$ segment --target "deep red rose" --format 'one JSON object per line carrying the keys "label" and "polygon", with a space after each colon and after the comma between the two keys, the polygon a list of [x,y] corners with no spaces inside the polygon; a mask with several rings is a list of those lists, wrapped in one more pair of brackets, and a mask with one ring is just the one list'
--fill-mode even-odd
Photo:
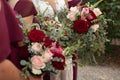
{"label": "deep red rose", "polygon": [[97,17],[93,11],[91,10],[89,10],[89,14],[91,15],[88,16],[88,20],[91,21],[97,19]]}
{"label": "deep red rose", "polygon": [[50,50],[53,54],[53,59],[54,57],[61,58],[63,61],[64,62],[52,61],[53,66],[57,69],[60,70],[64,70],[65,60],[65,58],[63,54],[63,50],[61,46],[60,46],[58,42],[54,42],[56,43],[50,48]]}
{"label": "deep red rose", "polygon": [[50,37],[46,37],[45,40],[44,46],[46,47],[50,47],[52,44],[53,40],[50,39]]}
{"label": "deep red rose", "polygon": [[60,54],[56,54],[52,57],[54,58],[55,57],[62,59],[62,62],[54,61],[52,61],[53,67],[59,70],[64,70],[65,60],[65,59],[64,55]]}
{"label": "deep red rose", "polygon": [[75,31],[77,31],[79,33],[83,33],[88,31],[89,26],[89,22],[85,20],[80,19],[82,20],[77,20],[75,21],[73,26]]}
{"label": "deep red rose", "polygon": [[34,30],[36,29],[32,30],[28,33],[28,36],[31,42],[43,42],[43,41],[45,37],[45,36],[44,32],[40,30]]}

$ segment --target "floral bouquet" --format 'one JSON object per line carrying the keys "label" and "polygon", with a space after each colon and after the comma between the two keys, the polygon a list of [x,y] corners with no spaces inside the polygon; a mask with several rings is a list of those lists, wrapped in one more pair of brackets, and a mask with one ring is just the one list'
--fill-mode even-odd
{"label": "floral bouquet", "polygon": [[27,77],[28,76],[29,76],[31,72],[34,75],[41,75],[45,73],[46,72],[50,72],[57,73],[58,70],[64,70],[65,62],[65,57],[63,53],[63,48],[58,44],[60,43],[56,41],[52,39],[51,40],[51,36],[47,36],[46,33],[46,31],[39,28],[41,27],[37,26],[39,25],[33,24],[29,30],[30,31],[24,31],[25,33],[25,41],[28,47],[29,55],[30,53],[29,60],[30,61],[23,60],[21,61],[21,65],[25,67],[22,69],[23,73],[23,76]]}
{"label": "floral bouquet", "polygon": [[64,32],[65,36],[62,37],[60,42],[67,46],[67,50],[70,52],[76,52],[79,58],[83,63],[87,61],[91,63],[97,63],[95,57],[96,56],[98,55],[99,56],[103,53],[104,53],[105,46],[105,42],[108,41],[107,36],[106,38],[107,31],[106,33],[107,24],[107,20],[104,15],[100,10],[101,9],[95,7],[103,0],[101,0],[99,1],[93,5],[92,5],[89,3],[83,4],[76,6],[64,11],[65,12],[59,13],[58,14],[58,18],[60,22],[64,24]]}
{"label": "floral bouquet", "polygon": [[93,8],[93,9],[87,5],[85,4],[83,5],[72,7],[70,8],[70,12],[68,13],[67,18],[71,21],[73,21],[73,27],[76,32],[80,33],[84,33],[88,32],[89,28],[92,28],[94,33],[95,32],[98,30],[99,26],[99,20],[98,20],[100,15],[102,14],[102,13],[99,8]]}
{"label": "floral bouquet", "polygon": [[[62,46],[63,50],[63,53],[65,57],[65,67],[64,65],[65,69],[69,69],[71,65],[72,66],[73,66],[73,62],[72,59],[74,52],[72,52],[72,50],[68,45],[67,47],[65,43],[64,45],[64,41],[62,41],[62,38],[65,37],[67,38],[66,31],[65,33],[65,28],[64,24],[60,22],[57,15],[56,16],[51,18],[50,16],[44,16],[43,14],[39,14],[37,17],[39,20],[41,24],[40,26],[41,30],[45,31],[47,36],[50,36],[51,39],[56,41],[60,43],[59,44]],[[71,53],[70,51],[71,49]]]}

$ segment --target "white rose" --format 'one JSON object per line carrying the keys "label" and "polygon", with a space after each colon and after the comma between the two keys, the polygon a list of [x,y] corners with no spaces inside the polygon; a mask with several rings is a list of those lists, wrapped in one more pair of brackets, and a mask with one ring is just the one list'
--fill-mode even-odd
{"label": "white rose", "polygon": [[53,54],[50,50],[46,50],[44,54],[42,55],[44,63],[45,62],[47,62],[51,60],[53,55]]}
{"label": "white rose", "polygon": [[79,10],[77,6],[73,7],[72,8],[71,6],[70,11],[75,13],[75,14],[79,12]]}
{"label": "white rose", "polygon": [[72,21],[75,21],[76,19],[76,14],[74,12],[70,12],[67,16],[68,19]]}
{"label": "white rose", "polygon": [[37,69],[32,68],[32,73],[36,75],[38,75],[42,74],[42,71]]}
{"label": "white rose", "polygon": [[102,13],[99,8],[94,8],[93,11],[97,17],[98,16],[102,14]]}
{"label": "white rose", "polygon": [[90,27],[94,30],[95,33],[97,29],[98,31],[99,25],[100,24],[95,24]]}

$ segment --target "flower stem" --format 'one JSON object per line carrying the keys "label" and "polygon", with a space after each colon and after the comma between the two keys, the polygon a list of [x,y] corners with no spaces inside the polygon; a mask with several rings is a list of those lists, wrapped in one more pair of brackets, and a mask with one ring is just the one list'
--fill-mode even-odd
{"label": "flower stem", "polygon": [[97,2],[92,6],[91,5],[91,9],[92,9],[98,6],[103,0],[100,0]]}

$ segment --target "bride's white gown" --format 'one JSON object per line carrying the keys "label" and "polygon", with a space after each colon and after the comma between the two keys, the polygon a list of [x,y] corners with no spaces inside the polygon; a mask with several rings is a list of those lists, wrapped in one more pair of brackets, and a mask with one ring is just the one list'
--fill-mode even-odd
{"label": "bride's white gown", "polygon": [[[38,12],[41,11],[39,12],[44,13],[45,16],[49,16],[53,17],[55,14],[56,13],[61,11],[65,9],[66,7],[67,9],[67,7],[64,0],[55,0],[56,5],[56,9],[55,7],[56,11],[57,12],[53,12],[55,11],[52,7],[53,6],[49,5],[49,3],[44,0],[32,0]],[[50,75],[50,80],[73,80],[73,69],[71,61],[72,63],[72,59],[66,59],[67,61],[68,66],[67,67],[65,70],[61,71],[60,70],[58,74],[54,74],[52,72]]]}
{"label": "bride's white gown", "polygon": [[[50,15],[48,16],[54,16],[55,14],[54,10],[50,4],[44,0],[32,0],[38,12],[40,11],[42,13],[46,12],[45,13],[44,15],[46,16]],[[55,10],[56,8],[56,12],[59,12],[65,9],[66,7],[67,9],[67,7],[64,0],[55,0],[55,5],[56,3],[55,7],[56,6]]]}

